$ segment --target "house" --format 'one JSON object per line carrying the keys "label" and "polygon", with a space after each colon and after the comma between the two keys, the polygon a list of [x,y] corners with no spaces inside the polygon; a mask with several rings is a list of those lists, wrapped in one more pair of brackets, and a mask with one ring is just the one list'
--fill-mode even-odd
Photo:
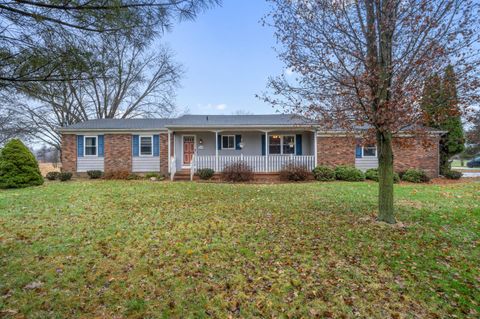
{"label": "house", "polygon": [[[173,178],[203,168],[211,168],[220,173],[227,164],[241,160],[247,163],[258,176],[270,176],[281,170],[284,165],[291,162],[312,169],[317,165],[351,165],[363,170],[377,167],[378,163],[376,145],[365,145],[360,136],[341,130],[322,130],[318,125],[298,116],[279,114],[270,115],[186,115],[171,119],[106,119],[92,120],[72,125],[62,129],[62,164],[63,170],[81,174],[89,170],[101,170],[106,172],[125,171],[135,173],[158,172],[169,175]],[[427,136],[421,139],[412,135],[404,134],[394,137],[395,170],[400,171],[410,168],[424,169],[430,177],[438,177],[439,141],[442,132],[430,131]]]}

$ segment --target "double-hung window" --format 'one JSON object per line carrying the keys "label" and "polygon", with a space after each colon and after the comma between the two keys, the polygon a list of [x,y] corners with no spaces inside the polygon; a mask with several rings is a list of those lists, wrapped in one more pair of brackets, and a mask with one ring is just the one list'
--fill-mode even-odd
{"label": "double-hung window", "polygon": [[377,149],[375,145],[368,145],[363,147],[363,157],[376,157],[377,155]]}
{"label": "double-hung window", "polygon": [[97,145],[98,147],[97,141],[97,137],[95,136],[86,136],[85,139],[85,144],[84,142],[85,147],[84,152],[85,156],[97,156]]}
{"label": "double-hung window", "polygon": [[284,155],[295,154],[295,136],[293,135],[283,135],[285,136],[277,135],[272,135],[270,136],[269,137],[269,154],[276,155]]}
{"label": "double-hung window", "polygon": [[278,135],[272,135],[270,136],[269,137],[269,154],[281,154],[281,139],[282,137]]}
{"label": "double-hung window", "polygon": [[152,136],[140,136],[140,156],[152,156],[153,154],[153,147]]}
{"label": "double-hung window", "polygon": [[222,149],[231,150],[235,149],[235,136],[233,135],[222,135]]}
{"label": "double-hung window", "polygon": [[295,154],[295,136],[291,135],[287,136],[283,136],[283,150],[282,148],[283,154]]}

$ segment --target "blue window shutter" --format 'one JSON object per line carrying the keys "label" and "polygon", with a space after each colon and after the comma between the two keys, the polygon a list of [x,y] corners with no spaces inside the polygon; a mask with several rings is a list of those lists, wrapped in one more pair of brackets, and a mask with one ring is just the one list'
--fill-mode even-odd
{"label": "blue window shutter", "polygon": [[362,146],[360,145],[356,145],[356,158],[362,158]]}
{"label": "blue window shutter", "polygon": [[240,144],[241,142],[242,136],[240,135],[235,135],[235,144],[236,142],[235,149],[237,150],[241,150]]}
{"label": "blue window shutter", "polygon": [[104,135],[99,135],[98,138],[98,156],[100,157],[104,157]]}
{"label": "blue window shutter", "polygon": [[153,135],[153,156],[154,156],[158,157],[160,154],[160,140],[159,135]]}
{"label": "blue window shutter", "polygon": [[222,137],[219,133],[217,139],[218,145],[218,150],[221,150],[222,148],[221,141],[222,143]]}
{"label": "blue window shutter", "polygon": [[263,134],[261,136],[261,148],[262,156],[265,156],[266,154],[266,148],[265,150],[266,142],[266,136],[267,135]]}
{"label": "blue window shutter", "polygon": [[296,155],[302,155],[302,136],[301,134],[297,134],[296,137]]}
{"label": "blue window shutter", "polygon": [[84,136],[82,135],[77,135],[77,157],[83,157],[84,155]]}
{"label": "blue window shutter", "polygon": [[132,138],[132,153],[134,157],[138,157],[139,155],[139,135],[133,135]]}

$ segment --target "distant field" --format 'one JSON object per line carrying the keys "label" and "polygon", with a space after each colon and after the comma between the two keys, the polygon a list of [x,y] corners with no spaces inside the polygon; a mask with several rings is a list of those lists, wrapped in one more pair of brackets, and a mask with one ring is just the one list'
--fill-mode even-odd
{"label": "distant field", "polygon": [[463,166],[462,163],[460,160],[453,160],[452,163],[452,167],[466,167],[466,163],[468,162],[467,160],[463,161]]}
{"label": "distant field", "polygon": [[392,227],[375,221],[378,184],[369,182],[293,183],[272,185],[133,181],[91,181],[83,179],[70,182],[47,182],[39,187],[0,191],[0,318],[303,318],[479,318],[480,312],[480,183],[460,181],[446,185],[424,184],[395,184],[395,206],[400,223]]}
{"label": "distant field", "polygon": [[45,176],[48,172],[55,171],[60,171],[61,165],[60,163],[56,165],[56,167],[51,163],[39,163],[39,166],[42,176]]}

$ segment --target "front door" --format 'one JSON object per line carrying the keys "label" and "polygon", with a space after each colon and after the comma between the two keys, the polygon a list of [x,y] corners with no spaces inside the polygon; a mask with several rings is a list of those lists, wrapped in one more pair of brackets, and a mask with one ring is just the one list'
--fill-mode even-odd
{"label": "front door", "polygon": [[186,165],[190,165],[195,151],[195,137],[193,136],[183,136],[183,164]]}

